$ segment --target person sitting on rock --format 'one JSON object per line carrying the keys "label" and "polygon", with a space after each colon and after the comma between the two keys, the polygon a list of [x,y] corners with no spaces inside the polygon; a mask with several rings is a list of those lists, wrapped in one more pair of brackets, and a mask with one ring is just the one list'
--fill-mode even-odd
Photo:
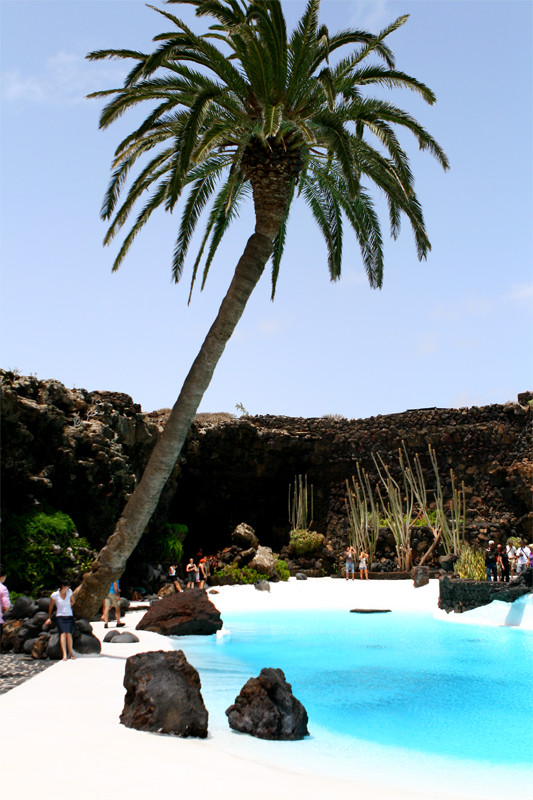
{"label": "person sitting on rock", "polygon": [[109,610],[112,606],[114,608],[116,620],[116,627],[125,627],[125,623],[120,621],[120,594],[119,581],[117,580],[111,584],[109,593],[104,600],[102,612],[102,618],[104,622],[104,627],[109,628],[108,624]]}
{"label": "person sitting on rock", "polygon": [[178,593],[183,591],[177,577],[177,570],[176,565],[169,565],[169,580],[173,584],[175,588]]}

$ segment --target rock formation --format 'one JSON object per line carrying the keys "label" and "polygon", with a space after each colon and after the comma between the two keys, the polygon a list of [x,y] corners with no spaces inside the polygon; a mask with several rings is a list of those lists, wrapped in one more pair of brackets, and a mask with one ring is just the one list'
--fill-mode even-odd
{"label": "rock formation", "polygon": [[[15,601],[11,609],[4,613],[5,622],[2,635],[2,652],[26,653],[36,659],[46,659],[59,660],[62,656],[59,641],[59,635],[55,629],[55,612],[53,613],[51,626],[44,625],[48,615],[44,608],[48,609],[49,601],[46,597],[36,601],[28,597],[20,596]],[[87,655],[101,653],[101,644],[98,638],[93,634],[90,622],[82,618],[74,621],[73,636],[73,648],[76,653]]]}
{"label": "rock formation", "polygon": [[222,622],[219,611],[208,598],[205,591],[194,589],[168,596],[155,602],[142,618],[136,626],[136,630],[147,630],[166,635],[210,635],[222,628]]}
{"label": "rock formation", "polygon": [[180,650],[148,652],[135,655],[127,658],[124,679],[126,691],[124,707],[119,720],[123,725],[140,730],[176,735],[182,737],[193,737],[206,738],[208,728],[208,715],[201,693],[201,684],[197,670],[189,664],[183,652]]}
{"label": "rock formation", "polygon": [[257,678],[250,678],[241,690],[234,703],[226,711],[230,727],[235,730],[246,733],[258,738],[274,740],[298,740],[308,735],[308,717],[305,708],[293,695],[291,685],[287,682],[282,669],[263,668]]}
{"label": "rock formation", "polygon": [[[516,403],[457,409],[425,409],[358,420],[331,417],[304,419],[267,416],[233,418],[229,415],[198,415],[143,540],[149,542],[168,520],[187,524],[191,533],[185,543],[186,552],[195,555],[200,546],[207,554],[232,546],[231,534],[243,518],[252,526],[261,544],[279,553],[288,542],[287,491],[296,474],[306,474],[314,487],[314,528],[327,536],[327,550],[304,568],[308,575],[328,572],[330,562],[341,566],[349,529],[345,508],[345,480],[354,473],[356,460],[369,472],[372,484],[376,477],[371,452],[379,451],[397,478],[397,454],[403,440],[410,453],[419,452],[423,469],[432,476],[427,454],[428,441],[436,450],[445,492],[449,497],[449,470],[452,466],[459,481],[465,480],[467,496],[467,537],[482,548],[490,537],[501,542],[514,533],[533,539],[532,485],[533,481],[532,435],[533,394],[524,392]],[[112,532],[126,497],[139,478],[167,414],[163,411],[144,414],[129,396],[115,392],[70,390],[58,382],[0,371],[2,397],[3,487],[3,516],[45,504],[69,514],[94,548],[100,547]],[[378,542],[377,560],[380,569],[394,568],[394,541],[386,530]],[[431,537],[425,529],[414,529],[414,555],[424,552]],[[257,548],[252,540],[248,549],[239,545],[242,554]]]}

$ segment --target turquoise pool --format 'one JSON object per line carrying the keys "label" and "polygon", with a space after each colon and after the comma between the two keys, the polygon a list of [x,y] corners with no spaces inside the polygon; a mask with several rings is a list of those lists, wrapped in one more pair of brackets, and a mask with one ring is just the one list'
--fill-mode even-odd
{"label": "turquoise pool", "polygon": [[227,724],[224,712],[247,679],[266,666],[282,668],[295,693],[308,710],[310,734],[321,754],[333,759],[361,755],[378,770],[380,757],[396,759],[398,774],[418,757],[426,766],[438,759],[468,766],[470,772],[517,769],[511,774],[532,777],[527,766],[533,764],[533,694],[531,684],[531,667],[533,663],[533,633],[510,628],[456,625],[433,619],[432,615],[395,612],[387,614],[362,615],[341,611],[304,612],[270,611],[224,615],[225,635],[213,637],[185,637],[174,640],[200,672],[204,697],[210,713],[210,729],[219,730]]}

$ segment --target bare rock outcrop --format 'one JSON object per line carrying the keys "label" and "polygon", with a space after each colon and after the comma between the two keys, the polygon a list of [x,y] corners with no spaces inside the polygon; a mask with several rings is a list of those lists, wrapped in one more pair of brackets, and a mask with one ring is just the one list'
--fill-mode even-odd
{"label": "bare rock outcrop", "polygon": [[274,740],[295,740],[302,739],[309,734],[307,727],[308,719],[307,713],[301,702],[294,697],[291,685],[287,682],[282,669],[263,668],[257,678],[250,678],[241,690],[234,703],[226,711],[230,727],[235,730],[246,733],[258,738]]}
{"label": "bare rock outcrop", "polygon": [[120,717],[120,722],[127,727],[139,730],[170,734],[182,737],[193,737],[206,738],[208,728],[208,715],[201,693],[201,683],[197,670],[190,665],[182,651],[159,651],[136,654],[127,659],[124,680],[126,691],[124,707]]}
{"label": "bare rock outcrop", "polygon": [[220,613],[207,596],[206,592],[194,589],[169,596],[155,602],[142,618],[136,626],[136,630],[147,630],[166,635],[211,635],[223,627]]}

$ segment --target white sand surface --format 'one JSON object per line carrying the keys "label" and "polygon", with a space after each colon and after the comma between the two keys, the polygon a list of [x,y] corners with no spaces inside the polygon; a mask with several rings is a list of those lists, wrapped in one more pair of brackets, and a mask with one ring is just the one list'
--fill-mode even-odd
{"label": "white sand surface", "polygon": [[[266,754],[270,746],[285,748],[305,743],[270,743],[230,732],[221,733],[221,722],[211,727],[207,740],[189,739],[139,732],[119,724],[124,698],[123,677],[126,657],[138,652],[173,648],[171,639],[153,633],[138,631],[139,644],[102,644],[102,655],[60,662],[0,697],[0,783],[2,796],[9,800],[51,800],[56,797],[139,800],[150,797],[221,798],[267,800],[301,797],[310,800],[348,793],[351,797],[369,800],[459,800],[485,797],[482,791],[450,792],[444,783],[424,789],[417,774],[412,774],[412,785],[395,786],[384,763],[383,773],[362,778],[366,774],[354,765],[355,780],[324,773],[312,762],[305,771],[291,769],[287,757],[278,765]],[[220,587],[218,595],[209,595],[223,615],[233,610],[389,608],[393,610],[435,611],[439,584],[435,581],[420,589],[414,589],[411,581],[348,582],[324,578],[273,584],[269,593],[256,591],[254,587]],[[125,630],[133,631],[144,611],[139,610],[127,613]],[[96,637],[104,639],[103,623],[92,623]]]}

